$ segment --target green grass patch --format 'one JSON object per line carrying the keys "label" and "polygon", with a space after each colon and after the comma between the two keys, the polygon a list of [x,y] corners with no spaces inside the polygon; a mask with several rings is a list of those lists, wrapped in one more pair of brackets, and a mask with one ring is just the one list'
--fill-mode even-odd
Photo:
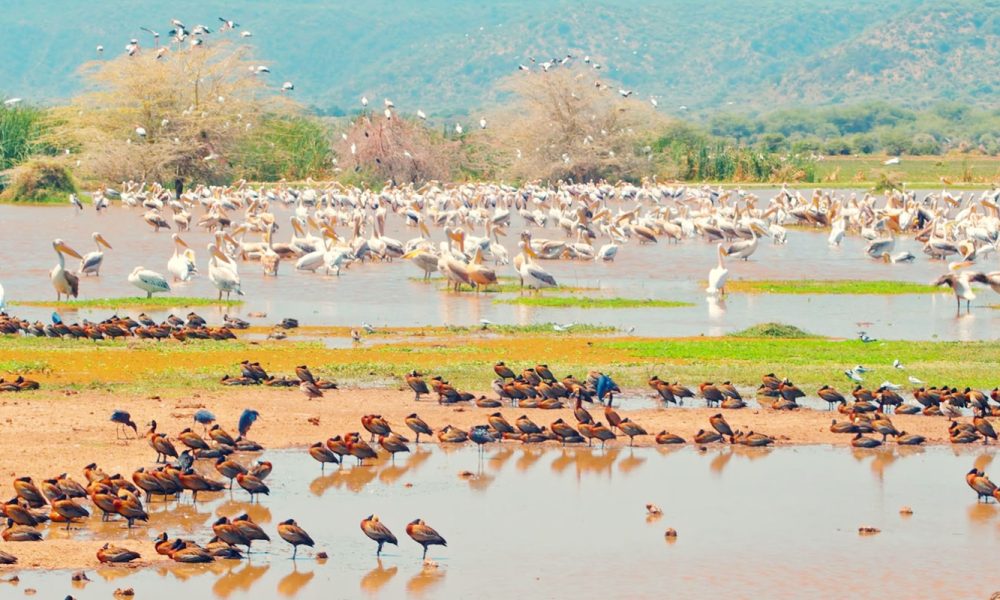
{"label": "green grass patch", "polygon": [[862,280],[822,280],[805,279],[801,280],[731,280],[726,283],[726,291],[734,293],[763,294],[866,295],[894,295],[940,293],[942,288],[919,283],[899,281],[879,280],[866,281]]}
{"label": "green grass patch", "polygon": [[[524,289],[517,278],[508,276],[500,276],[495,284],[480,289],[480,293],[517,293]],[[543,293],[560,292],[571,292],[594,291],[600,289],[596,287],[582,286],[559,285],[558,287],[552,288],[544,288],[538,291]],[[447,281],[441,284],[442,280],[438,279],[424,280],[418,277],[412,277],[408,280],[423,283],[439,283],[439,291],[450,291]],[[471,286],[461,285],[459,291],[475,291]]]}
{"label": "green grass patch", "polygon": [[180,297],[172,296],[155,296],[151,298],[136,297],[78,299],[60,302],[39,300],[11,301],[11,305],[72,309],[101,308],[113,309],[126,308],[142,310],[148,309],[181,308],[204,306],[238,306],[243,304],[243,300],[218,300],[214,298]]}
{"label": "green grass patch", "polygon": [[795,326],[773,322],[769,322],[752,326],[742,330],[729,334],[731,337],[754,338],[796,339],[812,338],[817,337]]}
{"label": "green grass patch", "polygon": [[612,309],[633,308],[672,308],[693,306],[692,303],[676,301],[648,299],[638,299],[617,297],[609,298],[599,298],[576,296],[524,296],[522,297],[498,299],[497,303],[554,308],[583,308],[587,309],[600,308]]}

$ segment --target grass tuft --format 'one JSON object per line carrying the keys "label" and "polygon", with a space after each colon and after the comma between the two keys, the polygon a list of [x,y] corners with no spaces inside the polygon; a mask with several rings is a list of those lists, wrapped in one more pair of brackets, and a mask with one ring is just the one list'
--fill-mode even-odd
{"label": "grass tuft", "polygon": [[802,339],[819,337],[794,326],[775,322],[768,322],[749,327],[745,329],[729,334],[731,337],[748,338]]}
{"label": "grass tuft", "polygon": [[730,280],[726,285],[726,292],[754,294],[804,294],[827,295],[894,295],[940,293],[942,288],[919,283],[901,281],[879,280],[866,281],[862,280]]}

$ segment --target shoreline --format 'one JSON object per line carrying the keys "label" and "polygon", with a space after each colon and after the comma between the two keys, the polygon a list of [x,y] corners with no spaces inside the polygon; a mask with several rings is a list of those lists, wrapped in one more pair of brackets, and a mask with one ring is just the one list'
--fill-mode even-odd
{"label": "shoreline", "polygon": [[[416,412],[436,431],[448,424],[467,430],[477,424],[484,424],[488,415],[499,410],[511,424],[522,413],[543,427],[560,418],[575,426],[572,408],[550,410],[509,407],[489,409],[468,405],[440,405],[428,398],[416,403],[409,391],[355,388],[327,391],[324,398],[307,402],[297,390],[245,389],[145,397],[88,391],[75,394],[46,391],[0,398],[0,423],[6,435],[0,436],[0,469],[5,479],[0,485],[4,500],[13,496],[11,481],[16,477],[31,475],[37,482],[64,472],[83,483],[82,467],[94,461],[107,473],[121,473],[127,480],[138,467],[153,465],[154,453],[145,440],[116,441],[114,424],[108,420],[114,408],[130,410],[142,436],[150,419],[156,419],[159,430],[173,437],[187,426],[201,434],[201,427],[192,421],[193,412],[204,407],[214,412],[223,428],[235,435],[236,421],[243,408],[256,408],[262,415],[248,436],[270,450],[302,450],[303,460],[312,460],[303,449],[312,443],[355,430],[369,438],[359,422],[363,414],[382,414],[394,429],[413,441],[413,433],[402,423],[406,415]],[[776,447],[830,445],[869,454],[895,450],[893,441],[876,450],[858,450],[849,446],[851,435],[830,433],[830,420],[844,421],[846,416],[833,411],[804,408],[791,412],[754,408],[731,410],[700,408],[643,408],[631,410],[616,406],[617,412],[643,426],[651,435],[636,438],[635,447],[657,446],[652,435],[663,429],[682,435],[688,443],[675,449],[694,445],[691,438],[698,429],[709,429],[708,417],[721,411],[733,429],[751,430],[774,436]],[[46,536],[43,542],[0,543],[0,549],[18,556],[19,564],[0,568],[0,572],[33,569],[99,569],[95,553],[105,541],[139,551],[143,558],[121,570],[173,563],[170,559],[156,554],[151,539],[166,527],[160,518],[162,503],[153,502],[150,521],[124,536],[120,520],[103,523],[93,516],[76,527],[86,528],[88,540],[56,523],[39,526]],[[927,446],[948,445],[947,419],[920,415],[890,415],[898,430],[927,436]],[[504,447],[561,449],[558,443],[531,444],[505,440]],[[355,467],[350,458],[345,468],[379,468],[389,460],[378,446],[379,458],[373,466]],[[607,446],[609,450],[628,448],[628,439],[620,435]],[[601,405],[586,406],[597,420],[606,422]],[[421,438],[421,449],[439,445],[437,439]],[[739,451],[767,451],[741,447]],[[93,509],[89,499],[81,504]],[[584,448],[578,443],[567,448]]]}

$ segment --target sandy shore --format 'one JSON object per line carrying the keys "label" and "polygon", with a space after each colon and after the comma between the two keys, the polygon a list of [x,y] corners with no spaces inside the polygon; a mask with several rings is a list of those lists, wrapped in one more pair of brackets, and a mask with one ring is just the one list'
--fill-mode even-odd
{"label": "sandy shore", "polygon": [[[107,419],[116,407],[130,411],[142,434],[146,423],[155,418],[159,430],[172,436],[186,427],[194,426],[192,414],[203,407],[214,412],[223,428],[235,435],[238,416],[247,407],[258,409],[263,415],[248,435],[268,448],[300,447],[351,431],[362,431],[359,418],[366,413],[379,413],[404,435],[413,438],[402,419],[414,411],[436,430],[448,424],[465,429],[484,422],[492,410],[469,406],[442,406],[426,398],[417,404],[409,391],[361,389],[328,391],[322,400],[306,401],[297,390],[244,388],[183,396],[132,397],[96,392],[70,394],[46,391],[0,396],[0,472],[3,476],[0,499],[13,497],[12,479],[30,474],[36,481],[66,472],[83,483],[82,467],[94,461],[107,473],[121,473],[128,478],[137,467],[151,465],[155,455],[145,440],[125,442],[115,439],[115,425]],[[847,446],[851,436],[830,433],[830,419],[844,420],[842,414],[805,409],[794,412],[744,409],[723,412],[733,429],[752,430],[774,436],[780,445],[803,444],[830,444]],[[39,543],[0,543],[0,549],[18,556],[20,568],[95,568],[98,564],[95,553],[101,544],[101,531],[90,530],[91,539],[83,541],[53,525],[43,527],[47,539]],[[666,429],[690,441],[697,429],[709,429],[708,418],[718,409],[690,408],[665,410],[654,408],[620,412],[653,433]],[[928,444],[947,444],[947,419],[900,415],[891,417],[898,429],[927,437]],[[149,541],[160,530],[140,528],[124,540],[121,530],[112,535],[115,544],[140,551],[146,564],[162,561]],[[541,426],[560,418],[576,424],[571,410],[545,410],[504,407],[500,410],[511,423],[523,413]],[[637,438],[635,445],[656,445],[651,435]],[[600,405],[588,407],[597,420],[605,420]],[[610,444],[625,445],[628,438],[620,438]]]}

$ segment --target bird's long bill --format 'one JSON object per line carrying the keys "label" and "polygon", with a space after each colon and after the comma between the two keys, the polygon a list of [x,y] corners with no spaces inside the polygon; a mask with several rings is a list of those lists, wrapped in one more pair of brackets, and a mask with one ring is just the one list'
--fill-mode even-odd
{"label": "bird's long bill", "polygon": [[297,235],[301,236],[305,235],[302,227],[297,218],[292,220],[292,225]]}
{"label": "bird's long bill", "polygon": [[178,236],[177,238],[176,236],[176,242],[181,246],[185,248],[189,248],[189,245],[182,239]]}
{"label": "bird's long bill", "polygon": [[70,247],[64,243],[57,244],[57,249],[61,252],[78,259],[82,258],[80,254]]}
{"label": "bird's long bill", "polygon": [[530,257],[534,258],[538,258],[538,256],[535,252],[531,246],[530,241],[529,243],[525,243],[525,251]]}
{"label": "bird's long bill", "polygon": [[225,262],[229,262],[229,258],[219,250],[215,249],[212,253],[216,258]]}
{"label": "bird's long bill", "polygon": [[323,227],[322,230],[324,237],[331,239],[335,241],[339,241],[339,236],[335,232],[335,231],[328,227]]}
{"label": "bird's long bill", "polygon": [[404,254],[401,258],[404,259],[409,259],[414,257],[418,255],[423,252],[421,249],[416,249],[408,252]]}
{"label": "bird's long bill", "polygon": [[223,239],[234,246],[239,246],[239,244],[232,236],[227,233],[223,235]]}
{"label": "bird's long bill", "polygon": [[102,235],[98,235],[97,238],[97,242],[103,245],[108,249],[112,249],[112,247],[106,240]]}

